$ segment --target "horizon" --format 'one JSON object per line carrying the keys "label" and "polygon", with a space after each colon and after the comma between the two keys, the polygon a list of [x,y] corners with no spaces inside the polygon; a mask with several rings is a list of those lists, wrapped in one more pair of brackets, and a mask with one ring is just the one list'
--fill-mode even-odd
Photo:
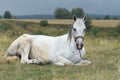
{"label": "horizon", "polygon": [[[14,15],[11,13],[12,16],[28,16],[39,15],[37,16],[42,15],[49,15],[54,16],[54,14],[26,14]],[[111,14],[113,15],[105,14],[96,14],[92,13],[94,14],[90,13],[86,13],[84,14],[90,15],[94,15],[103,16],[107,15],[112,16],[120,16],[120,15]],[[3,17],[4,13],[3,15],[0,15],[2,17]]]}

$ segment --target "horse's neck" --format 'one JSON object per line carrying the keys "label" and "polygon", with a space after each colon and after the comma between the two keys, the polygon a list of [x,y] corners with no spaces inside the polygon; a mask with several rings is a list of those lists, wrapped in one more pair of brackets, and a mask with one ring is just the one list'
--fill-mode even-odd
{"label": "horse's neck", "polygon": [[70,42],[68,39],[68,34],[63,35],[64,38],[61,39],[64,39],[65,43],[67,44],[70,49],[71,50],[75,49],[75,42],[73,37],[72,37]]}
{"label": "horse's neck", "polygon": [[71,38],[70,47],[75,50],[75,46],[76,47],[74,38],[73,37]]}
{"label": "horse's neck", "polygon": [[[77,52],[76,47],[74,39],[75,38],[71,39],[71,41],[68,40],[68,34],[67,34],[62,36],[57,40],[60,40],[56,42],[59,42],[58,49],[57,47],[57,52],[61,52],[60,55],[62,52],[62,55],[67,57],[68,58],[73,57],[72,56],[77,54],[76,50]],[[58,51],[59,48],[60,51]],[[69,56],[70,57],[68,57],[68,56]]]}

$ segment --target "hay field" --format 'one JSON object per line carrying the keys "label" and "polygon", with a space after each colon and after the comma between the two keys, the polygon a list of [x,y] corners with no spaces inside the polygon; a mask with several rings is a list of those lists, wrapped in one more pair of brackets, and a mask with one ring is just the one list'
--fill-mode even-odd
{"label": "hay field", "polygon": [[92,20],[92,25],[94,25],[98,27],[115,27],[120,24],[120,20]]}
{"label": "hay field", "polygon": [[[97,27],[115,27],[120,24],[120,20],[92,20],[92,25],[97,26]],[[61,20],[61,19],[50,19],[50,20],[48,19],[49,24],[65,24],[65,25],[70,25],[70,24],[73,24],[73,20],[67,19],[66,20]],[[29,21],[29,22],[40,22],[41,20],[40,20],[39,19],[37,20],[37,19],[25,20],[25,21]],[[23,20],[24,21],[24,20]]]}
{"label": "hay field", "polygon": [[[85,38],[85,42],[86,54],[84,58],[92,61],[92,64],[90,65],[76,66],[70,66],[66,65],[65,67],[61,67],[53,65],[45,65],[27,64],[21,64],[19,59],[13,60],[5,60],[3,57],[4,54],[11,42],[16,39],[19,35],[15,35],[15,33],[14,34],[14,36],[10,36],[13,30],[15,32],[17,33],[18,32],[24,31],[21,33],[28,33],[32,34],[36,31],[39,30],[43,31],[42,33],[48,34],[52,36],[54,35],[54,36],[59,33],[65,33],[67,32],[67,28],[59,26],[57,27],[58,26],[53,27],[53,26],[42,27],[35,23],[32,23],[31,25],[31,20],[26,29],[21,27],[18,21],[6,21],[10,27],[8,31],[3,33],[1,31],[0,34],[0,80],[120,80],[120,38],[112,37],[112,38],[107,36],[103,37],[102,36],[96,37],[96,38],[92,36],[90,32],[87,32]],[[64,23],[66,23],[65,21]],[[59,34],[61,35],[63,34]]]}

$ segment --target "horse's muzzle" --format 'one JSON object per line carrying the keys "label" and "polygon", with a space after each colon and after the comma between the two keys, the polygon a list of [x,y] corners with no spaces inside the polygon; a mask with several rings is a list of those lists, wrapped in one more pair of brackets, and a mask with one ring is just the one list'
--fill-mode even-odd
{"label": "horse's muzzle", "polygon": [[77,49],[80,50],[83,48],[84,44],[76,44]]}

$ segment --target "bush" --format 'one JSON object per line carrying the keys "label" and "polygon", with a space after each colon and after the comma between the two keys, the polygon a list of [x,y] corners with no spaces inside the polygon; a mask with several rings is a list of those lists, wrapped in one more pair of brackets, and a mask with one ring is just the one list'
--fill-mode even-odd
{"label": "bush", "polygon": [[91,31],[95,38],[96,36],[97,38],[98,33],[100,32],[100,28],[96,27],[92,27],[91,30]]}
{"label": "bush", "polygon": [[6,32],[8,29],[8,24],[4,22],[1,27],[3,32]]}
{"label": "bush", "polygon": [[22,24],[21,24],[23,28],[26,28],[27,26],[27,22],[25,21],[23,21]]}
{"label": "bush", "polygon": [[40,25],[43,26],[48,26],[48,20],[42,20],[41,22],[40,20]]}
{"label": "bush", "polygon": [[120,24],[119,24],[116,29],[116,31],[119,35],[120,33]]}
{"label": "bush", "polygon": [[113,37],[118,36],[118,33],[114,31],[109,31],[108,34],[109,37]]}
{"label": "bush", "polygon": [[87,30],[90,30],[92,26],[91,23],[91,19],[88,15],[86,20],[85,23],[85,24],[87,28]]}
{"label": "bush", "polygon": [[37,35],[43,35],[44,33],[40,30],[38,30],[34,33]]}

